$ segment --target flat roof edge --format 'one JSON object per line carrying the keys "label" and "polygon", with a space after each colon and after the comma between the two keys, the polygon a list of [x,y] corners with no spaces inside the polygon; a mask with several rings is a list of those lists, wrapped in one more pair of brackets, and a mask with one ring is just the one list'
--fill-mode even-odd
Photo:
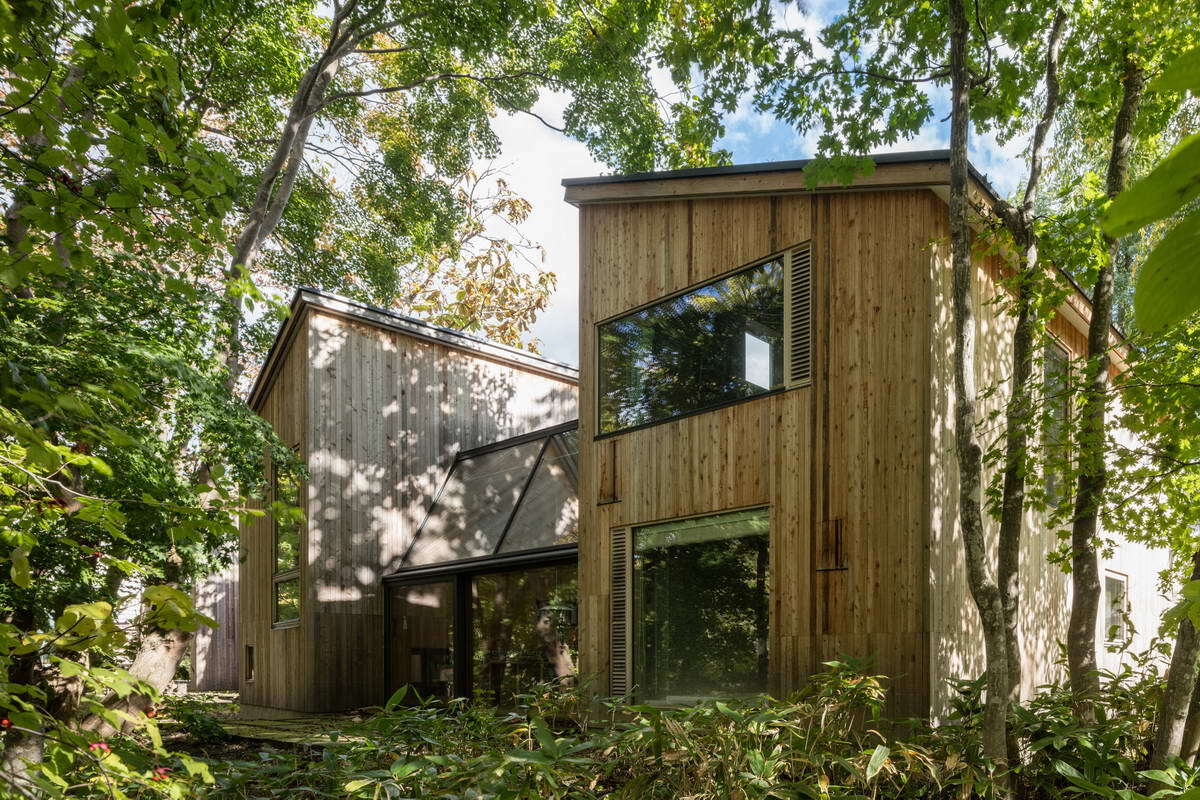
{"label": "flat roof edge", "polygon": [[[778,172],[801,171],[816,159],[805,159],[680,169],[664,171],[583,177],[562,179],[561,186],[572,186],[703,177]],[[949,150],[927,150],[919,151],[875,154],[866,156],[877,164],[919,163],[950,160]]]}

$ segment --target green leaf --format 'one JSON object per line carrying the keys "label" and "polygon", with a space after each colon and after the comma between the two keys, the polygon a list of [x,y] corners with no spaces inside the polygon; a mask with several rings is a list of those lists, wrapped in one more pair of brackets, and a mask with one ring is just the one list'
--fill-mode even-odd
{"label": "green leaf", "polygon": [[1161,76],[1152,82],[1150,90],[1158,92],[1184,91],[1189,90],[1200,91],[1200,48],[1196,48],[1183,54],[1165,69]]}
{"label": "green leaf", "polygon": [[882,744],[876,747],[868,763],[866,771],[866,780],[871,780],[880,770],[890,754],[890,749]]}
{"label": "green leaf", "polygon": [[1137,274],[1134,302],[1136,320],[1139,327],[1149,333],[1180,321],[1200,308],[1200,211],[1191,214],[1176,226],[1155,248]]}
{"label": "green leaf", "polygon": [[9,557],[12,563],[10,573],[13,583],[22,588],[29,588],[32,582],[28,557],[28,552],[23,548],[18,547],[13,549]]}
{"label": "green leaf", "polygon": [[1118,196],[1110,206],[1102,222],[1103,230],[1111,236],[1118,237],[1135,231],[1150,223],[1166,217],[1200,194],[1200,134],[1193,134],[1182,141],[1151,173]]}

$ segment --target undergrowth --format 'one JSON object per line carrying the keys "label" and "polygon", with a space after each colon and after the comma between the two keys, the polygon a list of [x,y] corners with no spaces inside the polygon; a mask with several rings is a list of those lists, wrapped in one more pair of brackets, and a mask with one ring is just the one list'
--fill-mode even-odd
{"label": "undergrowth", "polygon": [[[801,690],[784,700],[762,697],[675,708],[610,703],[600,708],[589,704],[587,691],[547,687],[522,697],[518,709],[506,711],[476,702],[437,703],[400,691],[384,708],[330,735],[328,745],[313,749],[265,750],[252,759],[208,760],[209,776],[171,770],[169,779],[146,790],[178,797],[233,798],[447,798],[512,800],[613,798],[713,800],[768,798],[961,798],[994,796],[997,774],[981,755],[979,732],[981,681],[958,683],[953,712],[936,727],[919,720],[885,721],[886,681],[842,662],[831,662]],[[1022,759],[1007,775],[1024,799],[1075,796],[1135,800],[1179,798],[1200,800],[1195,771],[1181,763],[1166,771],[1146,770],[1152,710],[1161,687],[1158,677],[1128,670],[1104,676],[1105,691],[1094,724],[1082,724],[1073,712],[1070,693],[1058,686],[1044,686],[1028,704],[1014,710],[1010,721]]]}

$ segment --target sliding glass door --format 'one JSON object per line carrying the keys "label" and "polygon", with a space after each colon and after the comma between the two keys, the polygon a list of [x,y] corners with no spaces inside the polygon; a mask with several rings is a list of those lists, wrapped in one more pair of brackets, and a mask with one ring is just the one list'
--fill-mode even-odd
{"label": "sliding glass door", "polygon": [[551,553],[560,562],[501,570],[464,570],[422,582],[393,583],[389,588],[389,626],[387,672],[390,693],[407,684],[424,697],[474,696],[502,706],[512,705],[516,696],[532,689],[536,684],[554,681],[570,685],[577,673],[578,574],[573,547],[565,560],[566,552]]}
{"label": "sliding glass door", "polygon": [[390,632],[387,645],[392,679],[395,687],[409,685],[424,697],[451,697],[454,692],[454,664],[453,657],[455,638],[454,601],[455,585],[452,579],[392,586]]}

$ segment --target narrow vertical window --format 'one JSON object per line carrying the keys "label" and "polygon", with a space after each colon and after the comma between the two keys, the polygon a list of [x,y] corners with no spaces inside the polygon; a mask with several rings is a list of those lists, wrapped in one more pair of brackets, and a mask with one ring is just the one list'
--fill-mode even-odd
{"label": "narrow vertical window", "polygon": [[302,484],[299,477],[291,468],[274,465],[272,472],[272,501],[271,506],[273,538],[272,542],[273,574],[272,586],[273,624],[293,624],[298,621],[300,614],[300,554],[303,522],[302,497]]}
{"label": "narrow vertical window", "polygon": [[1049,344],[1044,351],[1044,396],[1045,414],[1044,437],[1045,465],[1044,473],[1047,503],[1053,507],[1069,496],[1070,460],[1071,456],[1070,437],[1070,418],[1071,408],[1069,355],[1057,344]]}
{"label": "narrow vertical window", "polygon": [[1129,634],[1127,614],[1128,608],[1128,578],[1120,573],[1108,572],[1105,576],[1104,592],[1105,634],[1106,641],[1113,643],[1123,643],[1128,640]]}
{"label": "narrow vertical window", "polygon": [[255,645],[247,644],[244,649],[244,674],[246,682],[252,682],[255,677]]}

